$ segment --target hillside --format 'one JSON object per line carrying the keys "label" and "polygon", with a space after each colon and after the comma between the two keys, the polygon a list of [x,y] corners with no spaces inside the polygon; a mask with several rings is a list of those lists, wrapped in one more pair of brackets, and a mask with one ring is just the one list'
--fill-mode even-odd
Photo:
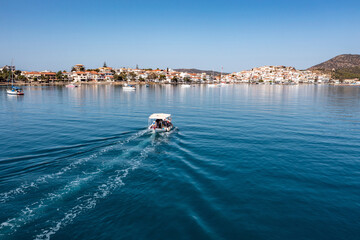
{"label": "hillside", "polygon": [[329,60],[314,66],[310,67],[309,70],[314,70],[331,71],[334,69],[336,70],[348,68],[360,67],[360,55],[356,54],[342,54],[344,55],[339,55]]}
{"label": "hillside", "polygon": [[327,73],[331,74],[332,78],[336,79],[359,78],[360,78],[360,55],[356,54],[342,54],[344,55],[339,55],[329,60],[314,66],[310,67],[308,70],[314,71],[317,72]]}
{"label": "hillside", "polygon": [[[212,75],[212,74],[216,75],[220,75],[220,72],[210,70],[206,70],[192,69],[174,69],[174,70],[179,72],[194,73],[206,73],[208,75]],[[226,74],[228,73],[224,73],[222,74]]]}

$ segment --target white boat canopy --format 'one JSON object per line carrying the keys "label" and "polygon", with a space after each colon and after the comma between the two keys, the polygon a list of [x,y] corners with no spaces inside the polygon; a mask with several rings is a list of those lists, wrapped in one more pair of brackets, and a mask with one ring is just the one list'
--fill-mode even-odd
{"label": "white boat canopy", "polygon": [[150,114],[149,119],[159,119],[164,120],[171,117],[171,114],[157,113],[155,113],[151,115]]}

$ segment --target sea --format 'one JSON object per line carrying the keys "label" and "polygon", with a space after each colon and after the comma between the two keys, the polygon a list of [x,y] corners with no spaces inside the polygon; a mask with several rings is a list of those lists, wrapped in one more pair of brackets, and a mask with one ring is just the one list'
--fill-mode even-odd
{"label": "sea", "polygon": [[[188,88],[172,85],[136,85],[136,91],[124,91],[120,85],[83,85],[77,88],[67,88],[63,86],[25,86],[25,96],[7,96],[5,87],[0,87],[0,239],[172,239],[293,239],[360,239],[360,86],[305,85],[266,85],[232,84],[211,88],[206,85],[194,85]],[[171,132],[155,135],[147,131],[148,117],[153,113],[170,113],[175,127]]]}

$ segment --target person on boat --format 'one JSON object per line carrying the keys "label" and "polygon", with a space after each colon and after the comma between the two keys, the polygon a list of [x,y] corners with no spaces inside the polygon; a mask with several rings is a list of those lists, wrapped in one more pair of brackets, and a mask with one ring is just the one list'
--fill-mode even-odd
{"label": "person on boat", "polygon": [[161,126],[160,119],[157,119],[156,122],[156,128],[161,128]]}

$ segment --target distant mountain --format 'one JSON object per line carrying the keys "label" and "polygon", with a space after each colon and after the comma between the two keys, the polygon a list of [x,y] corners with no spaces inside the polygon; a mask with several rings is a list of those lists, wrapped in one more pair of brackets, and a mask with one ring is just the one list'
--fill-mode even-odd
{"label": "distant mountain", "polygon": [[357,67],[360,67],[360,55],[356,54],[342,54],[344,55],[339,55],[329,60],[314,66],[310,67],[309,70],[330,71],[334,70],[349,69]]}
{"label": "distant mountain", "polygon": [[312,71],[330,74],[333,79],[341,79],[339,80],[347,79],[360,78],[360,55],[358,54],[344,54],[335,57],[327,61],[314,66],[308,69]]}
{"label": "distant mountain", "polygon": [[[212,74],[216,75],[220,75],[220,72],[209,70],[202,70],[191,68],[193,69],[173,69],[178,72],[194,73],[206,73],[208,75],[212,75]],[[224,73],[222,74],[226,74],[228,73]]]}

